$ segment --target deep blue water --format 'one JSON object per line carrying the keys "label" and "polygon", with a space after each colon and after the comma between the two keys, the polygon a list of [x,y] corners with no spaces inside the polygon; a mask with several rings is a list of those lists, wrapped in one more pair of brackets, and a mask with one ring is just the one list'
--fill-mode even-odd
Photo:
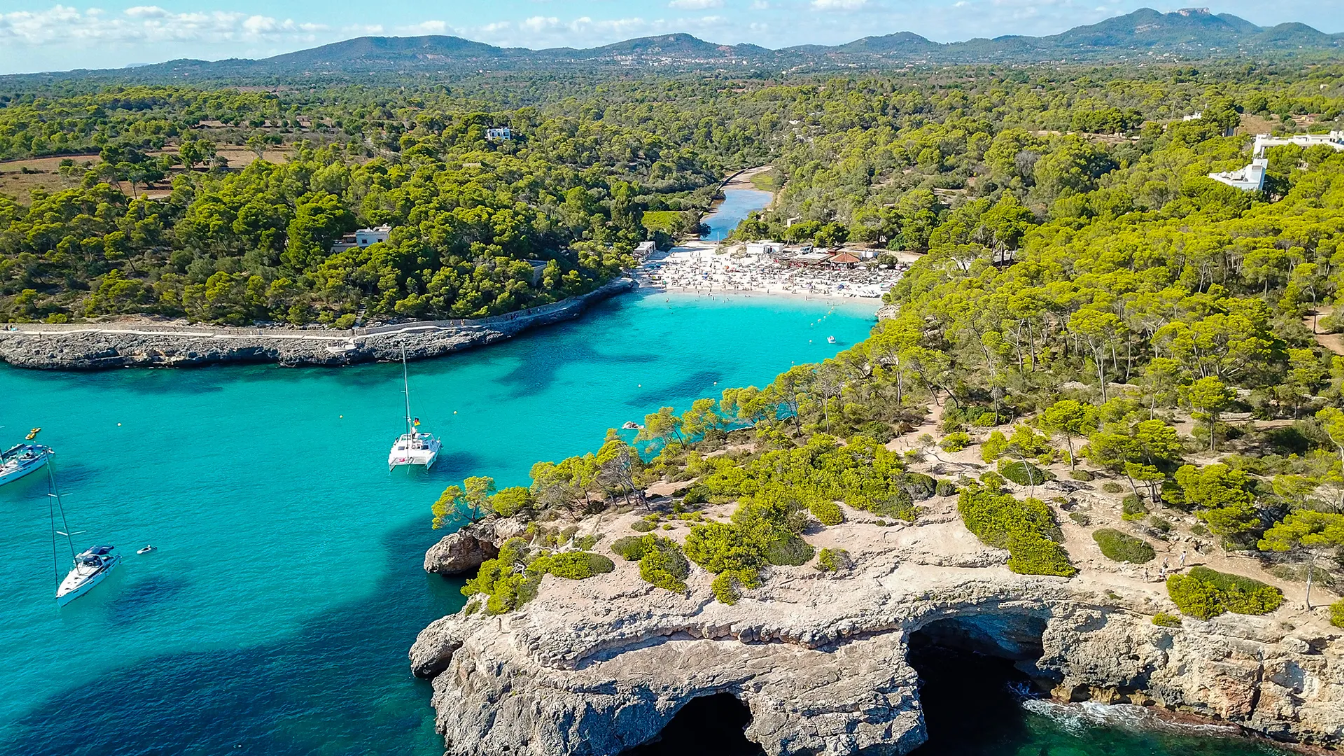
{"label": "deep blue water", "polygon": [[713,211],[702,219],[702,223],[709,227],[708,233],[704,234],[701,238],[710,241],[717,241],[722,239],[735,229],[750,213],[764,208],[769,205],[772,195],[765,191],[736,189],[724,191],[725,198]]}
{"label": "deep blue water", "polygon": [[[607,430],[667,404],[681,408],[730,386],[766,383],[793,362],[817,361],[865,337],[873,321],[871,306],[757,297],[728,300],[661,293],[628,295],[599,305],[583,317],[488,348],[411,365],[414,412],[445,441],[442,459],[430,474],[387,473],[386,454],[402,423],[399,365],[293,369],[265,366],[63,374],[0,368],[0,438],[10,444],[33,426],[44,427],[40,440],[56,449],[58,476],[79,544],[114,543],[126,554],[126,562],[93,592],[62,609],[56,608],[45,477],[38,474],[0,489],[0,538],[6,583],[0,606],[0,755],[89,754],[440,754],[443,745],[433,732],[429,685],[409,676],[405,654],[420,628],[461,606],[460,582],[424,574],[422,553],[441,534],[429,529],[430,505],[442,488],[471,474],[491,474],[503,485],[523,483],[532,462],[594,450]],[[133,551],[148,542],[160,551],[139,557]],[[830,346],[816,333],[835,334],[842,343]]]}

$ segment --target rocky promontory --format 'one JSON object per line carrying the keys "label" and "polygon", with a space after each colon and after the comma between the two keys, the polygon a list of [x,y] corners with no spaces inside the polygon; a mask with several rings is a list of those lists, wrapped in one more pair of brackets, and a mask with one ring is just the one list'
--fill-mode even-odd
{"label": "rocky promontory", "polygon": [[[715,602],[709,573],[693,569],[682,594],[643,582],[636,564],[615,557],[616,571],[580,581],[544,576],[537,597],[514,612],[492,616],[483,611],[446,616],[423,630],[410,652],[412,673],[432,680],[438,729],[453,756],[609,756],[654,739],[688,701],[705,696],[730,694],[751,710],[746,736],[770,754],[906,754],[926,740],[917,673],[907,659],[912,642],[930,642],[1011,659],[1055,699],[1136,705],[1220,720],[1278,740],[1334,748],[1344,745],[1344,638],[1317,614],[1285,608],[1266,616],[1223,615],[1206,622],[1187,617],[1172,626],[1155,625],[1154,614],[1176,611],[1160,581],[1132,566],[1108,567],[1068,522],[1065,535],[1082,571],[1072,579],[1014,574],[1006,567],[1007,553],[981,544],[957,518],[954,498],[935,497],[915,524],[891,524],[847,508],[845,523],[806,532],[811,545],[847,549],[853,567],[825,573],[810,565],[771,568],[759,588],[747,590],[734,606]],[[594,552],[605,552],[613,540],[642,530],[643,510],[583,519],[570,525],[571,538],[598,537]],[[426,565],[431,570],[471,539],[518,534],[522,524],[501,520],[446,539]],[[658,534],[684,540],[688,524],[671,517]],[[725,518],[731,507],[706,510],[706,519]]]}
{"label": "rocky promontory", "polygon": [[637,287],[633,279],[621,277],[587,294],[523,312],[480,320],[449,323],[409,323],[398,326],[345,332],[340,331],[275,329],[219,329],[208,326],[168,328],[101,324],[59,327],[40,324],[0,327],[0,359],[18,367],[59,370],[95,370],[125,367],[168,367],[236,363],[278,363],[289,366],[341,366],[359,363],[400,359],[403,345],[408,359],[428,358],[498,342],[531,328],[577,317],[593,303]]}

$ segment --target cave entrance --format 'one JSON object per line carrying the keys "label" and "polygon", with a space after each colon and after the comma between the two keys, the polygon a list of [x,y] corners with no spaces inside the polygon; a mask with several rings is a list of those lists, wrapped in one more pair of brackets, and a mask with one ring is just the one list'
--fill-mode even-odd
{"label": "cave entrance", "polygon": [[914,752],[920,756],[981,756],[988,753],[1012,753],[1012,746],[1030,739],[1021,703],[1023,693],[1031,690],[1032,680],[1022,669],[1032,669],[1043,652],[1042,639],[1047,619],[1028,615],[980,615],[936,620],[910,633],[908,661],[921,677],[919,693],[929,740]]}
{"label": "cave entrance", "polygon": [[746,738],[744,731],[751,721],[750,709],[733,694],[720,693],[695,698],[682,707],[654,740],[623,752],[623,756],[764,756],[762,748]]}

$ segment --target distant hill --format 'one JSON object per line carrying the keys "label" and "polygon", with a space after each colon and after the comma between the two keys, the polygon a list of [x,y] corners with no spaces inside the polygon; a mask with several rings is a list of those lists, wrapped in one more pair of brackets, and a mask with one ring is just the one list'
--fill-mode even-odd
{"label": "distant hill", "polygon": [[502,48],[457,37],[436,35],[417,37],[362,37],[269,58],[258,62],[281,68],[317,66],[427,62],[442,60],[493,60],[508,56],[510,52]]}
{"label": "distant hill", "polygon": [[909,32],[872,36],[837,46],[805,45],[775,50],[749,44],[720,45],[683,33],[638,38],[590,49],[557,48],[541,50],[502,48],[452,36],[392,37],[362,37],[259,60],[236,59],[214,62],[183,60],[111,71],[82,71],[43,75],[47,78],[85,77],[144,81],[174,79],[247,81],[298,74],[429,73],[486,69],[496,70],[561,69],[567,67],[642,64],[704,69],[731,64],[734,70],[852,66],[879,67],[917,62],[938,63],[1020,63],[1067,60],[1100,62],[1160,55],[1197,59],[1250,54],[1273,56],[1344,53],[1344,34],[1326,34],[1299,22],[1263,28],[1231,14],[1214,14],[1206,9],[1184,9],[1166,14],[1146,8],[1046,37],[1006,36],[941,44]]}

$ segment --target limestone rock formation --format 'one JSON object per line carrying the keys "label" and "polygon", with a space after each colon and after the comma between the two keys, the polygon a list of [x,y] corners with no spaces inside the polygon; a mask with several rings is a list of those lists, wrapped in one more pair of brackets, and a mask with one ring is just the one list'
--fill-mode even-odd
{"label": "limestone rock formation", "polygon": [[222,333],[215,335],[209,325],[187,332],[143,330],[97,325],[82,327],[25,326],[22,330],[0,329],[0,359],[18,367],[45,369],[90,370],[145,366],[157,367],[192,366],[226,363],[277,363],[289,366],[341,366],[366,362],[400,360],[403,345],[409,359],[433,357],[501,341],[530,328],[577,317],[592,303],[636,287],[633,279],[619,278],[594,291],[532,313],[464,325],[416,328],[386,333],[354,336],[343,341],[321,336],[330,332],[314,331],[309,335],[300,332],[257,329],[255,333]]}
{"label": "limestone rock formation", "polygon": [[[979,544],[957,521],[943,521],[911,528],[848,523],[808,536],[817,546],[845,545],[857,565],[849,574],[825,575],[806,566],[776,568],[734,607],[714,602],[706,573],[693,570],[686,596],[655,588],[640,580],[636,565],[619,561],[615,572],[579,582],[545,577],[537,598],[516,612],[500,616],[461,613],[437,620],[422,632],[411,650],[412,672],[432,680],[438,727],[452,756],[608,756],[654,738],[682,706],[697,697],[728,692],[748,705],[752,718],[746,734],[769,754],[905,754],[926,740],[915,673],[906,660],[913,635],[1016,659],[1060,698],[1153,705],[1235,723],[1276,738],[1331,747],[1344,746],[1344,640],[1322,623],[1288,629],[1280,618],[1227,615],[1206,623],[1187,618],[1180,629],[1154,626],[1152,614],[1173,609],[1159,586],[1088,572],[1075,579],[1014,575],[1002,565],[1002,553]],[[608,532],[623,533],[630,523],[606,523]]]}

